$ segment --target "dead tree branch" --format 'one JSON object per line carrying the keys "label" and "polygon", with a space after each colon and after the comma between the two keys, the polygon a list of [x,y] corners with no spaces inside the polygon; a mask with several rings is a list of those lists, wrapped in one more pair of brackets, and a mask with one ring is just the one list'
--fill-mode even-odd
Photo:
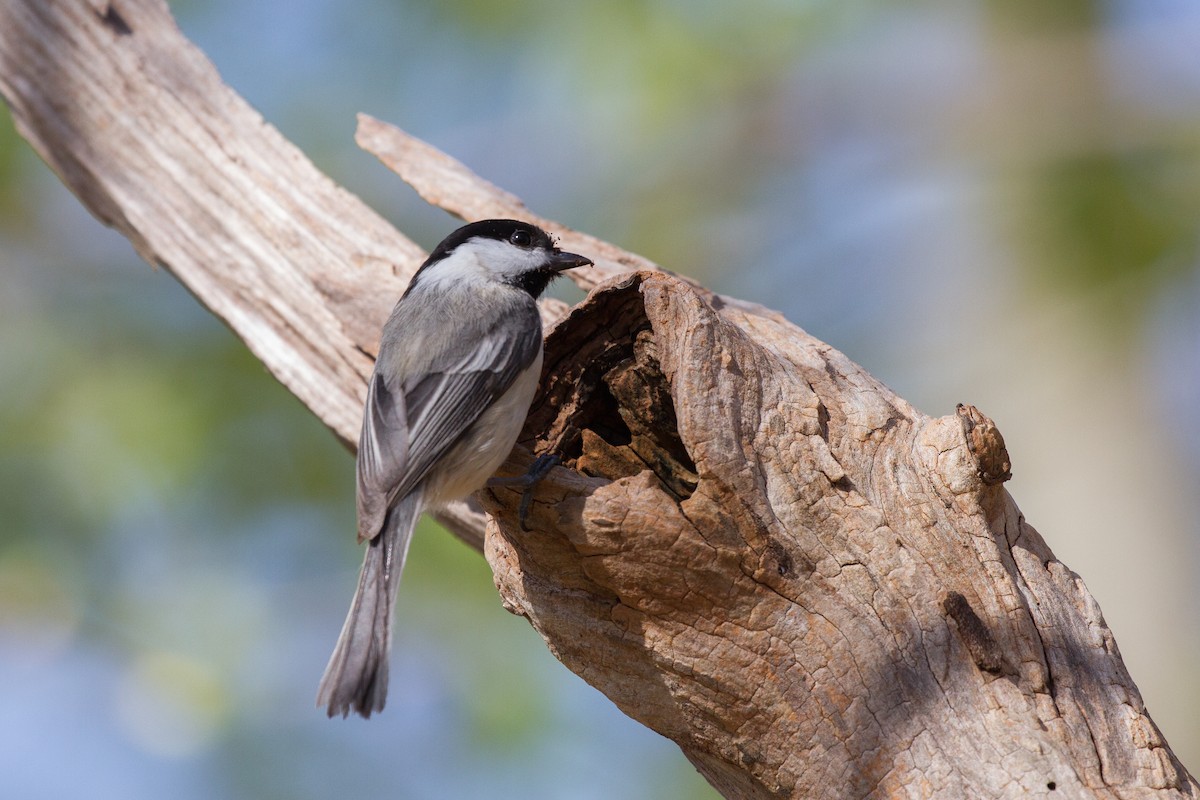
{"label": "dead tree branch", "polygon": [[[994,424],[971,406],[937,419],[924,416],[839,353],[770,311],[715,295],[619,248],[536,218],[516,200],[437,151],[375,120],[363,118],[357,138],[434,203],[466,218],[520,216],[541,222],[600,265],[582,278],[601,284],[571,313],[551,304],[544,387],[530,414],[523,444],[531,451],[556,450],[567,460],[537,497],[530,534],[513,525],[516,498],[506,491],[488,495],[485,551],[506,607],[528,618],[558,657],[635,718],[675,740],[700,771],[727,797],[1195,797],[1198,788],[1150,719],[1097,606],[1079,578],[1058,562],[1003,488],[1009,459]],[[207,59],[178,32],[162,0],[0,0],[0,85],[22,133],[93,214],[128,237],[146,261],[166,267],[240,336],[269,369],[345,442],[354,442],[378,329],[422,255],[414,244],[330,180],[223,83]],[[485,517],[464,510],[446,517],[459,533],[481,541]]]}

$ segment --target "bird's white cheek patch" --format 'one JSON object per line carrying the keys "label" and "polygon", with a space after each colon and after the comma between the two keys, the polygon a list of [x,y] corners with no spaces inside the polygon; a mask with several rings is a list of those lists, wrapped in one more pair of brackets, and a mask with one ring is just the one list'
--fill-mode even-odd
{"label": "bird's white cheek patch", "polygon": [[525,250],[505,242],[494,240],[474,240],[464,246],[474,253],[481,269],[503,277],[511,277],[540,268],[546,262],[546,253],[541,250]]}
{"label": "bird's white cheek patch", "polygon": [[504,280],[538,269],[545,264],[547,255],[543,250],[524,250],[506,242],[483,239],[474,239],[459,246],[446,258],[430,267],[424,277],[431,287],[440,284],[450,286],[459,285],[472,280],[487,279],[493,281],[499,277]]}
{"label": "bird's white cheek patch", "polygon": [[476,253],[467,250],[465,246],[459,246],[450,256],[430,267],[424,277],[430,283],[431,288],[439,284],[460,285],[472,279],[487,278],[489,272],[481,263]]}

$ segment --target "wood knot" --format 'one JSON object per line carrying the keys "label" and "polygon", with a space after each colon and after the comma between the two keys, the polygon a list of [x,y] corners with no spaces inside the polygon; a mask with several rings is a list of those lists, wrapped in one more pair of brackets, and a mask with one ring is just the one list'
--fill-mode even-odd
{"label": "wood knot", "polygon": [[994,485],[1007,481],[1012,477],[1010,460],[1003,437],[994,422],[972,405],[959,403],[956,407],[956,412],[962,424],[968,447],[976,461],[980,478],[987,485]]}
{"label": "wood knot", "polygon": [[1003,656],[991,632],[963,595],[952,591],[945,596],[942,603],[943,611],[955,621],[960,637],[970,656],[979,669],[996,674],[1002,673],[1004,666]]}
{"label": "wood knot", "polygon": [[103,24],[119,36],[126,36],[132,34],[133,30],[125,19],[115,7],[112,3],[108,3],[102,9],[96,8],[96,15]]}

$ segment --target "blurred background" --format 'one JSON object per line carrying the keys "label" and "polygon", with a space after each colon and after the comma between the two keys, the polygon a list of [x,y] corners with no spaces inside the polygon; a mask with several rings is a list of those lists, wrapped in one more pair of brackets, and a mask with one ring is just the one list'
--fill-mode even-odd
{"label": "blurred background", "polygon": [[[320,166],[428,248],[455,226],[352,143],[356,111],[366,111],[428,140],[546,215],[634,250],[723,292],[771,305],[859,362],[925,412],[940,416],[969,401],[997,420],[1013,458],[1011,490],[1027,517],[1097,597],[1153,716],[1185,765],[1200,766],[1200,522],[1200,5],[1184,0],[1005,0],[884,2],[880,0],[613,1],[564,7],[549,0],[405,2],[401,0],[177,0],[171,10],[228,81]],[[347,606],[361,553],[353,542],[353,459],[171,276],[141,263],[124,240],[92,220],[15,134],[7,110],[0,110],[0,772],[6,795],[25,798],[326,798],[330,797],[715,798],[673,744],[635,724],[550,657],[528,625],[501,610],[483,558],[427,522],[417,535],[402,592],[388,711],[371,722],[328,720],[313,706],[314,690]]]}

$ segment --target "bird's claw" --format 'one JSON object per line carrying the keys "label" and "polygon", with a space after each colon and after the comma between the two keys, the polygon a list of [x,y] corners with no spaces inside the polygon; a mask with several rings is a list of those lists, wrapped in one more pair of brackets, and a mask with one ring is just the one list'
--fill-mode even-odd
{"label": "bird's claw", "polygon": [[526,472],[522,476],[506,477],[494,477],[488,482],[488,486],[522,486],[522,494],[518,509],[518,521],[523,532],[528,530],[526,523],[527,517],[533,498],[533,491],[536,485],[546,477],[553,468],[561,463],[561,458],[555,454],[542,454],[537,457]]}

